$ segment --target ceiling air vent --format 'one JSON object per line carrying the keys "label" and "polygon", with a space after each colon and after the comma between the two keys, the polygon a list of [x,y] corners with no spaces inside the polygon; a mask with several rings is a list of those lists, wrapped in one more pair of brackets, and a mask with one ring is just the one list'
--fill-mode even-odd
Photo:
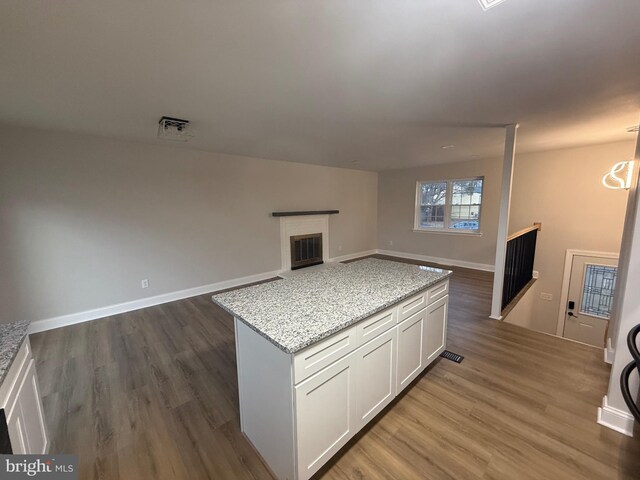
{"label": "ceiling air vent", "polygon": [[640,131],[640,125],[635,125],[627,128],[626,131],[629,133],[636,133]]}
{"label": "ceiling air vent", "polygon": [[158,134],[158,138],[165,140],[178,141],[186,142],[194,136],[191,130],[190,121],[171,117],[164,116],[159,120]]}
{"label": "ceiling air vent", "polygon": [[489,9],[498,5],[499,4],[504,2],[506,0],[478,0],[481,6],[485,11]]}

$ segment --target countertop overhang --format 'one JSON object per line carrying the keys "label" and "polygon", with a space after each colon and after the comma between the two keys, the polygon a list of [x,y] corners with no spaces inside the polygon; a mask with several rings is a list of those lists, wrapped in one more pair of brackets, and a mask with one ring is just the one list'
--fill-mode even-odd
{"label": "countertop overhang", "polygon": [[214,302],[264,337],[286,353],[293,354],[331,335],[449,277],[453,273],[447,270],[371,258],[345,264],[330,264],[326,269],[300,274],[290,278],[230,291],[212,296]]}

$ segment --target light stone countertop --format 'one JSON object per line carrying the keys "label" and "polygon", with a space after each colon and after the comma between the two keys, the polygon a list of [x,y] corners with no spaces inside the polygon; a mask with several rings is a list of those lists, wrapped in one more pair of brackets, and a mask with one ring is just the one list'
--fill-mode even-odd
{"label": "light stone countertop", "polygon": [[8,324],[0,324],[0,385],[3,381],[27,334],[28,329],[30,322],[26,321],[21,321]]}
{"label": "light stone countertop", "polygon": [[294,353],[331,335],[449,277],[451,271],[384,260],[368,258],[347,264],[335,264],[328,268],[298,274],[289,278],[217,294],[212,297],[214,302],[239,319],[287,353]]}

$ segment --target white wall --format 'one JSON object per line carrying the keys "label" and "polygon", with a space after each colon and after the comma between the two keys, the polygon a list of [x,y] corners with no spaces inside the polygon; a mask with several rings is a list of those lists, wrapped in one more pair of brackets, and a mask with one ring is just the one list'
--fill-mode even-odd
{"label": "white wall", "polygon": [[[601,185],[601,178],[616,162],[633,159],[635,142],[631,137],[629,141],[576,148],[517,155],[515,160],[509,232],[513,233],[538,221],[542,222],[542,230],[538,235],[534,269],[540,273],[536,286],[538,294],[533,302],[532,319],[528,324],[532,329],[555,334],[557,324],[565,254],[567,249],[619,252],[628,193],[623,190],[610,190]],[[550,293],[554,296],[552,302],[540,299],[539,293]]]}
{"label": "white wall", "polygon": [[[598,409],[598,422],[623,433],[632,436],[635,422],[625,402],[621,392],[620,381],[621,372],[632,359],[630,352],[626,343],[629,331],[640,322],[640,259],[640,209],[638,205],[640,198],[640,194],[638,190],[638,170],[635,171],[634,182],[629,194],[629,203],[627,207],[622,246],[620,253],[620,264],[618,280],[615,295],[614,321],[610,324],[610,336],[615,353],[611,370],[609,385],[607,394],[603,399],[602,407]],[[633,399],[640,399],[638,395],[639,387],[638,374],[637,370],[631,373],[629,389]],[[640,160],[640,137],[636,146],[634,159],[637,165]]]}
{"label": "white wall", "polygon": [[[495,263],[496,238],[499,209],[502,159],[481,160],[407,169],[384,171],[379,173],[378,210],[378,248],[380,249],[481,264],[491,266]],[[484,176],[480,231],[482,236],[473,236],[427,232],[414,232],[416,181],[468,178]]]}
{"label": "white wall", "polygon": [[[280,210],[340,209],[340,214],[330,216],[330,257],[375,249],[377,225],[377,173],[366,172],[225,155],[165,146],[2,126],[0,136],[0,322],[43,319],[101,307],[259,273],[280,269],[279,219],[270,217],[270,212]],[[141,289],[141,279],[149,279],[149,289]]]}
{"label": "white wall", "polygon": [[503,319],[503,321],[530,329],[534,329],[535,325],[532,325],[533,319],[533,307],[537,293],[537,282],[534,282],[519,300],[517,304],[507,314]]}

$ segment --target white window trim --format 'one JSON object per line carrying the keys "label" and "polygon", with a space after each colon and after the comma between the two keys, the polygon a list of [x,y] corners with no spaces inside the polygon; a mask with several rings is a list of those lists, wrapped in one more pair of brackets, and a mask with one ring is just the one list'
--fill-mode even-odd
{"label": "white window trim", "polygon": [[[471,236],[482,236],[481,227],[482,229],[482,212],[484,201],[485,184],[484,180],[484,176],[471,177],[437,180],[420,180],[416,182],[416,188],[414,208],[414,226],[413,231],[417,233],[426,233],[453,234]],[[466,181],[469,180],[482,180],[482,202],[481,200],[478,216],[478,230],[449,228],[448,225],[450,221],[452,194],[452,183],[459,181]],[[445,202],[445,206],[444,219],[446,227],[442,228],[428,227],[422,227],[420,224],[420,183],[442,183],[447,182],[447,192]]]}

